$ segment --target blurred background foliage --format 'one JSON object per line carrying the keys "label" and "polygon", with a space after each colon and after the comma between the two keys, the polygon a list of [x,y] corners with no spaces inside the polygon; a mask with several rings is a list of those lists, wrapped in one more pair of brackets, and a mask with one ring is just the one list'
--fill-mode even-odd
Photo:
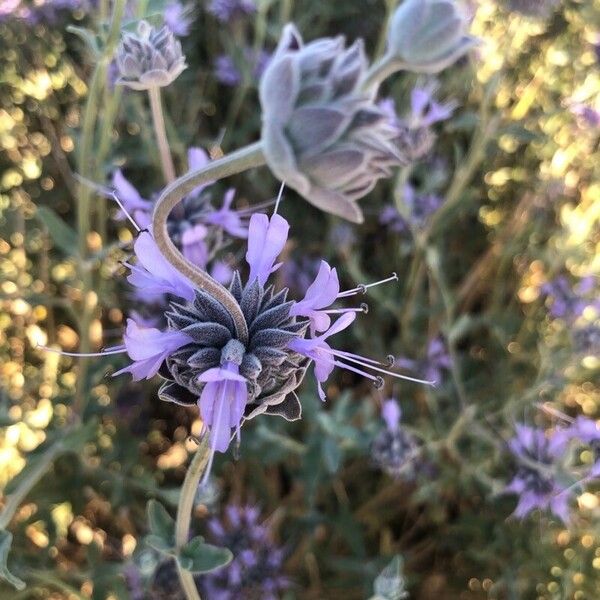
{"label": "blurred background foliage", "polygon": [[[321,406],[311,381],[302,390],[303,420],[294,424],[263,417],[245,428],[239,460],[228,454],[219,458],[212,487],[198,500],[196,529],[226,505],[256,504],[285,552],[284,573],[293,582],[285,598],[361,599],[372,596],[375,578],[395,555],[401,555],[409,597],[476,600],[482,598],[590,599],[600,597],[600,496],[591,489],[577,496],[577,507],[568,526],[547,515],[514,518],[515,497],[502,493],[512,473],[505,447],[517,421],[552,426],[556,411],[598,418],[598,312],[588,306],[576,323],[553,316],[544,285],[562,275],[573,285],[582,277],[598,274],[600,201],[600,2],[564,0],[544,19],[528,19],[497,2],[471,2],[472,32],[482,38],[475,61],[464,60],[439,76],[436,97],[457,102],[453,117],[437,126],[434,151],[362,200],[367,223],[356,228],[319,212],[288,190],[281,210],[293,226],[286,255],[304,272],[321,256],[337,267],[347,288],[398,273],[399,283],[374,289],[368,298],[370,309],[344,341],[372,356],[391,354],[415,362],[417,374],[432,367],[431,340],[440,340],[449,359],[440,366],[441,382],[434,390],[401,381],[380,393],[347,371],[330,380],[327,403]],[[106,32],[110,3],[64,3],[62,10],[43,12],[44,3],[0,2],[0,485],[2,489],[0,564],[13,540],[8,560],[11,572],[29,584],[22,592],[2,583],[0,598],[134,599],[127,574],[133,565],[144,581],[144,598],[178,597],[173,573],[159,579],[159,556],[147,546],[146,501],[152,497],[173,508],[200,422],[196,411],[159,402],[155,386],[106,377],[119,366],[113,357],[83,361],[40,350],[38,344],[85,352],[118,342],[129,302],[120,261],[129,256],[132,231],[111,217],[116,208],[77,183],[76,172],[104,185],[119,166],[146,198],[161,188],[162,179],[145,97],[111,86],[107,58],[93,53],[78,31]],[[395,2],[379,0],[343,2],[260,0],[256,13],[223,25],[199,3],[189,6],[190,32],[182,40],[189,67],[164,93],[168,132],[179,173],[185,170],[186,148],[200,145],[217,157],[258,138],[261,123],[252,53],[274,50],[283,23],[293,20],[308,39],[342,33],[350,39],[363,36],[370,56],[383,50],[382,26]],[[383,426],[378,410],[383,396],[399,400],[405,426],[419,439],[422,450],[412,477],[392,478],[374,465],[371,442]],[[401,202],[405,182],[445,200],[425,222],[396,229],[380,217],[386,206]],[[263,168],[232,179],[240,206],[273,198],[278,184]],[[400,114],[409,112],[409,90],[423,81],[405,73],[384,85]],[[224,85],[215,72],[216,59],[228,55],[239,73],[236,86]],[[145,2],[126,17],[160,14],[165,5]],[[91,91],[96,95],[87,132],[84,107]],[[288,285],[299,285],[298,272],[281,274]],[[574,334],[579,328],[591,332],[582,346]],[[39,17],[15,15],[25,7]],[[231,257],[241,257],[242,246],[233,246]]]}

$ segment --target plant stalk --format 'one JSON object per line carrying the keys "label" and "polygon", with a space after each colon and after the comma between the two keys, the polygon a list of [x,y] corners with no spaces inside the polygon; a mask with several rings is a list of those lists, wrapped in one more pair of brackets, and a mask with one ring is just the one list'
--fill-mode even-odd
{"label": "plant stalk", "polygon": [[199,185],[226,177],[266,163],[262,148],[262,142],[259,141],[234,152],[195,171],[191,171],[169,184],[161,194],[156,203],[153,215],[153,234],[158,247],[167,260],[182,274],[192,281],[197,287],[209,293],[223,304],[233,318],[238,338],[243,343],[247,343],[248,331],[246,321],[239,305],[230,292],[204,271],[185,259],[169,237],[167,227],[168,216],[182,199]]}
{"label": "plant stalk", "polygon": [[[186,474],[179,498],[175,529],[175,539],[176,549],[180,550],[188,541],[194,501],[199,483],[205,470],[210,455],[208,438],[206,434],[197,449]],[[181,566],[177,560],[177,568],[181,584],[188,600],[201,600],[192,574]]]}
{"label": "plant stalk", "polygon": [[176,174],[168,142],[162,104],[160,87],[155,86],[148,89],[149,98],[152,117],[155,133],[157,140],[161,166],[166,183],[170,183],[176,179]]}

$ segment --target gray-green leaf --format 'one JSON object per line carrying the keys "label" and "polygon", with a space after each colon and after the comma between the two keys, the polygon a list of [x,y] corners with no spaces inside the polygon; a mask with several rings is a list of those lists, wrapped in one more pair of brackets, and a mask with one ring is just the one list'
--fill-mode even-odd
{"label": "gray-green leaf", "polygon": [[210,544],[206,544],[201,536],[196,536],[181,549],[178,560],[182,568],[193,573],[206,573],[227,565],[233,558],[231,551],[226,548],[220,548]]}
{"label": "gray-green leaf", "polygon": [[11,573],[8,568],[7,563],[13,537],[11,533],[2,529],[0,532],[0,578],[3,579],[13,586],[18,590],[23,590],[26,586],[25,582]]}

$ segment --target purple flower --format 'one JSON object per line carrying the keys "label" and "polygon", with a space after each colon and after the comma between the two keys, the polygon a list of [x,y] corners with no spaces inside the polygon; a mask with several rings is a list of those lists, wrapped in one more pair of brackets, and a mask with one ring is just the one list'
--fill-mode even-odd
{"label": "purple flower", "polygon": [[165,8],[163,16],[165,24],[175,36],[184,37],[189,35],[190,30],[193,19],[190,14],[189,7],[185,7],[176,0],[168,3]]}
{"label": "purple flower", "polygon": [[541,286],[541,292],[546,298],[550,300],[550,315],[554,318],[558,318],[563,319],[568,322],[572,322],[582,315],[585,309],[589,306],[595,306],[600,309],[600,300],[589,298],[590,293],[597,287],[597,278],[590,276],[581,278],[578,284],[573,287],[566,276],[561,275]]}
{"label": "purple flower", "polygon": [[227,566],[200,577],[199,581],[203,596],[215,600],[236,600],[244,598],[259,598],[263,600],[277,600],[289,585],[288,579],[282,575],[283,568],[284,552],[272,540],[268,527],[260,522],[260,514],[258,508],[251,506],[239,506],[229,505],[225,511],[224,517],[220,519],[212,518],[208,524],[210,543],[229,548],[235,557]]}
{"label": "purple flower", "polygon": [[569,504],[570,496],[568,487],[560,483],[557,477],[557,469],[566,449],[566,439],[561,436],[547,437],[544,430],[518,424],[516,428],[516,435],[509,441],[508,445],[518,465],[516,474],[505,491],[519,496],[518,504],[515,510],[515,515],[522,519],[535,509],[549,510],[566,523],[569,519]]}
{"label": "purple flower", "polygon": [[126,264],[132,270],[127,280],[150,298],[154,298],[158,295],[165,294],[171,294],[189,300],[194,298],[194,287],[191,281],[177,271],[164,257],[149,232],[142,231],[134,245],[134,249],[137,259],[137,265]]}
{"label": "purple flower", "polygon": [[114,373],[114,377],[127,372],[132,373],[134,381],[151,378],[156,374],[164,361],[172,352],[190,343],[192,339],[184,333],[177,331],[161,331],[155,328],[142,328],[132,319],[128,319],[126,332],[124,336],[125,347],[129,356],[134,363]]}
{"label": "purple flower", "polygon": [[252,14],[256,11],[256,6],[254,0],[211,0],[207,10],[223,23],[227,23],[233,19]]}
{"label": "purple flower", "polygon": [[[117,169],[113,174],[112,179],[112,184],[116,194],[124,208],[133,218],[134,220],[141,229],[149,228],[151,224],[152,203],[141,196],[135,188],[124,176],[121,170]],[[119,219],[124,221],[125,217],[123,211],[119,211]]]}
{"label": "purple flower", "polygon": [[[304,339],[302,338],[295,338],[289,343],[289,347],[293,350],[311,359],[314,363],[314,372],[320,399],[324,401],[326,398],[322,385],[330,376],[336,364],[340,364],[335,358],[334,352],[326,341],[327,338],[345,329],[350,326],[356,317],[356,313],[346,313],[339,317],[329,329],[317,337]],[[349,366],[350,371],[355,369]]]}
{"label": "purple flower", "polygon": [[249,284],[257,279],[260,285],[264,286],[270,274],[279,268],[280,264],[274,265],[276,259],[281,252],[287,240],[289,225],[285,219],[278,214],[274,214],[270,220],[265,214],[253,214],[250,220],[248,238],[248,249],[246,255],[246,260],[250,267]]}
{"label": "purple flower", "polygon": [[428,127],[436,123],[450,118],[456,106],[456,102],[438,103],[434,98],[434,93],[437,87],[435,83],[430,83],[429,85],[422,87],[415,86],[411,92],[410,106],[411,110],[409,120],[412,127]]}
{"label": "purple flower", "polygon": [[407,231],[407,225],[405,220],[393,204],[386,204],[382,209],[379,215],[379,222],[388,228],[392,233],[403,233]]}
{"label": "purple flower", "polygon": [[413,360],[402,357],[396,358],[396,365],[406,369],[424,373],[425,379],[436,382],[441,382],[443,378],[443,372],[451,368],[452,362],[442,338],[436,337],[429,342],[427,350],[427,358],[420,360]]}
{"label": "purple flower", "polygon": [[328,329],[331,323],[331,317],[323,309],[330,307],[336,299],[340,290],[339,282],[336,269],[329,266],[327,262],[321,261],[319,271],[313,283],[309,286],[304,297],[301,301],[294,303],[290,311],[290,315],[306,317],[310,320],[310,327],[312,336],[316,332],[322,332]]}
{"label": "purple flower", "polygon": [[371,458],[376,466],[394,478],[412,479],[415,475],[413,465],[416,456],[417,446],[415,439],[400,423],[401,417],[401,409],[396,399],[390,398],[383,403],[381,415],[386,426],[377,435],[372,442],[370,450]]}
{"label": "purple flower", "polygon": [[234,87],[240,84],[242,80],[242,76],[239,70],[234,63],[233,58],[227,55],[218,55],[214,62],[214,70],[215,78],[222,84],[230,87]]}
{"label": "purple flower", "polygon": [[596,128],[600,127],[600,111],[593,108],[582,103],[575,103],[570,106],[571,112],[578,117],[582,125],[589,127]]}
{"label": "purple flower", "polygon": [[236,340],[230,340],[222,352],[221,367],[209,369],[201,374],[197,379],[201,382],[206,383],[198,402],[201,416],[205,426],[209,429],[210,445],[212,452],[225,452],[229,445],[232,427],[236,432],[239,440],[241,422],[248,397],[246,378],[239,374],[239,370],[244,354],[244,348],[241,343]]}
{"label": "purple flower", "polygon": [[208,232],[207,227],[201,224],[196,224],[184,231],[181,236],[181,243],[182,253],[191,263],[202,266],[207,264],[209,252],[205,239]]}
{"label": "purple flower", "polygon": [[243,73],[251,74],[254,82],[258,82],[263,73],[267,67],[271,59],[271,54],[263,50],[257,52],[251,48],[244,48],[237,62],[232,56],[226,55],[219,55],[214,62],[214,71],[216,79],[222,84],[230,87],[234,87],[240,84],[244,78]]}
{"label": "purple flower", "polygon": [[226,192],[223,201],[223,205],[219,210],[211,212],[205,216],[204,221],[220,227],[230,235],[237,238],[246,239],[248,236],[248,227],[242,218],[239,212],[231,209],[231,205],[235,195],[235,190],[231,189]]}

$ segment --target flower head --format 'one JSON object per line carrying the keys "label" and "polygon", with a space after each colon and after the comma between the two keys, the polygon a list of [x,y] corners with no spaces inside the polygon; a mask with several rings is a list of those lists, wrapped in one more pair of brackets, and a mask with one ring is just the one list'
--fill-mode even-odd
{"label": "flower head", "polygon": [[563,437],[548,437],[544,431],[524,425],[516,425],[516,435],[507,443],[518,465],[516,474],[505,491],[519,495],[519,501],[514,514],[521,519],[535,509],[549,510],[565,522],[569,519],[569,503],[570,497],[567,486],[560,482],[557,476],[560,461],[565,453],[567,440]]}
{"label": "flower head", "polygon": [[323,38],[305,45],[294,26],[288,25],[284,30],[280,43],[260,82],[260,96],[263,113],[262,139],[267,162],[274,174],[317,207],[355,222],[362,222],[362,213],[355,202],[369,192],[380,178],[391,176],[391,167],[402,164],[402,159],[392,142],[395,132],[386,115],[374,102],[369,93],[361,91],[360,84],[367,65],[362,42],[358,41],[346,49],[343,38]]}
{"label": "flower head", "polygon": [[209,537],[211,542],[230,549],[234,556],[233,560],[226,566],[199,578],[200,586],[206,597],[212,600],[235,600],[245,598],[259,598],[263,600],[277,600],[289,585],[288,580],[282,575],[284,555],[284,551],[274,543],[268,527],[260,522],[260,511],[255,507],[229,505],[221,519],[214,518],[208,522]]}
{"label": "flower head", "polygon": [[166,25],[157,30],[145,21],[140,21],[136,33],[124,33],[117,52],[117,64],[121,75],[115,83],[127,86],[136,90],[147,90],[151,88],[167,86],[175,80],[186,67],[185,58],[182,53],[181,45],[172,32]]}
{"label": "flower head", "polygon": [[413,436],[401,426],[401,410],[397,401],[392,397],[383,403],[381,415],[385,425],[377,435],[371,445],[370,452],[372,459],[376,466],[395,478],[403,477],[411,479],[414,475],[413,463],[417,452],[417,444]]}
{"label": "flower head", "polygon": [[247,15],[253,14],[256,10],[256,6],[254,0],[211,0],[207,10],[223,23],[227,23],[236,18]]}
{"label": "flower head", "polygon": [[404,68],[419,73],[436,73],[450,66],[473,47],[477,43],[476,39],[468,35],[468,19],[454,0],[404,0],[396,10],[390,21],[388,36],[388,54],[401,62]]}

